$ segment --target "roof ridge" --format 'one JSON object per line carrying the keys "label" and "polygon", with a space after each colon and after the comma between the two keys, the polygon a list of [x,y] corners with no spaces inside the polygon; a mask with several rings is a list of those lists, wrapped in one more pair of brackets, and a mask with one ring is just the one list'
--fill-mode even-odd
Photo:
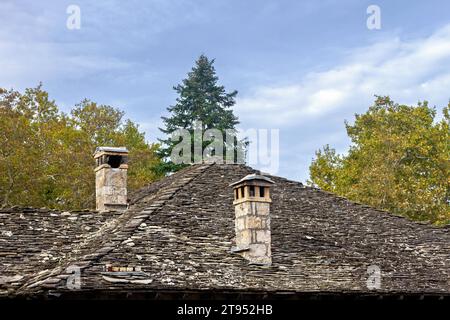
{"label": "roof ridge", "polygon": [[339,195],[330,191],[324,190],[317,187],[307,186],[304,185],[304,189],[315,192],[320,193],[328,197],[332,197],[338,200],[346,202],[353,206],[360,207],[366,209],[370,209],[370,211],[383,217],[383,219],[387,218],[388,219],[396,219],[400,220],[417,225],[420,225],[428,227],[434,230],[443,230],[446,226],[450,227],[450,225],[439,226],[434,224],[429,221],[417,221],[410,218],[402,215],[398,213],[394,213],[385,209],[381,209],[355,200],[350,199],[344,196]]}
{"label": "roof ridge", "polygon": [[406,216],[383,209],[377,208],[373,206],[354,200],[350,199],[347,197],[336,194],[336,193],[302,183],[302,182],[275,175],[268,173],[261,173],[262,175],[287,182],[296,184],[303,189],[323,194],[329,197],[332,197],[339,200],[348,202],[349,204],[371,210],[381,215],[387,215],[388,218],[395,218],[412,223],[419,225],[423,225],[429,227],[433,229],[441,230],[445,228],[449,228],[450,230],[450,225],[439,226],[435,225],[429,221],[416,221],[411,219]]}
{"label": "roof ridge", "polygon": [[[216,163],[208,165],[195,164],[148,186],[132,196],[139,201],[131,202],[128,212],[101,220],[87,235],[91,235],[101,228],[100,232],[87,240],[73,238],[92,221],[79,219],[75,232],[65,232],[61,254],[54,255],[58,260],[44,264],[41,258],[28,265],[20,253],[28,254],[39,239],[34,237],[35,230],[25,233],[27,242],[23,242],[17,236],[17,245],[5,247],[8,258],[0,267],[7,264],[16,265],[6,276],[11,276],[0,290],[6,287],[8,296],[16,295],[21,298],[84,297],[89,293],[98,298],[113,296],[122,297],[135,293],[150,298],[162,291],[179,292],[202,290],[206,292],[247,289],[257,292],[296,292],[301,294],[351,291],[359,295],[366,295],[372,289],[367,286],[367,267],[375,265],[382,270],[382,286],[377,290],[383,294],[424,293],[449,294],[449,229],[433,230],[417,225],[391,219],[384,219],[371,208],[366,210],[334,194],[303,187],[299,182],[265,174],[278,184],[272,193],[271,241],[273,248],[273,265],[269,268],[250,265],[240,256],[229,252],[235,237],[233,196],[229,184],[247,175],[259,171],[245,165],[222,164]],[[53,231],[64,226],[59,223],[45,231],[45,246],[38,246],[38,251],[52,245]],[[72,265],[81,267],[81,287],[70,289],[75,275],[80,275],[77,269],[64,269]],[[12,220],[25,230],[39,214],[28,220]],[[70,252],[82,243],[81,251]],[[112,263],[111,274],[104,269]],[[11,237],[4,235],[0,240],[7,241]],[[17,275],[25,277],[16,282]],[[61,223],[66,219],[64,214]]]}
{"label": "roof ridge", "polygon": [[[158,190],[154,197],[155,201],[149,206],[144,208],[140,208],[136,205],[133,209],[129,209],[116,219],[98,230],[95,234],[79,245],[80,250],[93,248],[86,253],[64,259],[62,263],[52,269],[41,272],[30,278],[17,290],[17,294],[22,294],[27,293],[31,289],[39,287],[56,287],[62,281],[66,280],[73,274],[66,269],[71,266],[77,266],[82,270],[92,266],[94,261],[99,259],[113,250],[117,246],[127,239],[136,229],[140,225],[151,215],[160,208],[182,188],[214,164],[201,164],[190,167],[175,174],[180,174],[182,178],[174,180],[172,183]],[[110,235],[104,239],[100,238],[105,234]],[[95,243],[96,240],[100,240],[97,246]],[[92,245],[94,241],[94,248]]]}

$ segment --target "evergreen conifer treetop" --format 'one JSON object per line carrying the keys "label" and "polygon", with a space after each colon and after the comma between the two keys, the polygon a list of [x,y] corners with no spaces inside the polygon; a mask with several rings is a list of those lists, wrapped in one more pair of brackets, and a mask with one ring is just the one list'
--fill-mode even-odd
{"label": "evergreen conifer treetop", "polygon": [[[181,84],[173,87],[178,95],[175,104],[167,108],[170,114],[170,117],[162,117],[164,128],[159,129],[168,136],[164,139],[159,139],[162,144],[160,155],[165,161],[162,170],[166,172],[176,171],[185,165],[177,165],[170,161],[170,157],[172,150],[179,140],[172,140],[170,135],[178,129],[187,129],[192,135],[197,122],[202,124],[201,128],[202,132],[209,129],[218,129],[223,133],[226,129],[236,131],[236,126],[239,122],[237,117],[233,113],[232,107],[235,103],[235,98],[238,91],[226,92],[224,86],[218,84],[218,79],[214,65],[214,59],[208,59],[205,55],[201,55],[195,63],[195,65]],[[202,147],[206,147],[208,143],[204,142]]]}

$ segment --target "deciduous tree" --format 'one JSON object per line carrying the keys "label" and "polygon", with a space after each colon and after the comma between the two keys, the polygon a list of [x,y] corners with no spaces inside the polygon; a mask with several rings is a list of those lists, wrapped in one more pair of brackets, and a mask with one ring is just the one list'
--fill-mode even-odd
{"label": "deciduous tree", "polygon": [[345,123],[347,131],[352,143],[347,155],[337,155],[335,150],[327,146],[316,152],[316,156],[310,167],[310,184],[346,197],[350,199],[417,220],[425,220],[440,224],[450,223],[450,177],[449,154],[449,111],[450,105],[444,108],[442,113],[443,117],[440,121],[436,121],[436,109],[428,106],[427,102],[420,103],[416,106],[401,105],[393,102],[389,97],[379,97],[365,114],[356,114],[354,124]]}
{"label": "deciduous tree", "polygon": [[118,109],[86,100],[76,105],[69,115],[60,112],[56,103],[50,99],[47,92],[40,85],[35,88],[26,89],[23,94],[13,90],[7,91],[0,88],[0,138],[3,142],[0,147],[0,206],[21,205],[67,209],[93,208],[94,202],[94,163],[92,156],[96,146],[126,146],[130,151],[129,190],[137,189],[160,177],[154,170],[160,161],[156,153],[159,145],[146,143],[144,133],[139,131],[138,125],[129,120],[123,120],[124,113]]}

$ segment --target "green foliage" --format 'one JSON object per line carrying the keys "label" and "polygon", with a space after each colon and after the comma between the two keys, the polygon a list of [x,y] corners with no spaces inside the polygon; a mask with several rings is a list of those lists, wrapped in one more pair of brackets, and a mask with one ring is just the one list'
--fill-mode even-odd
{"label": "green foliage", "polygon": [[0,206],[21,205],[67,209],[91,208],[94,204],[95,188],[93,152],[97,146],[127,146],[130,151],[129,189],[133,190],[143,186],[160,177],[154,170],[160,161],[156,154],[158,146],[146,144],[144,134],[140,132],[138,126],[129,120],[123,121],[124,113],[117,109],[86,100],[75,106],[69,115],[60,112],[56,104],[40,86],[34,88],[26,89],[24,94],[11,90],[0,89],[0,138],[3,142],[0,147]]}
{"label": "green foliage", "polygon": [[[165,139],[160,139],[162,146],[160,152],[160,156],[166,161],[160,166],[161,172],[173,172],[185,166],[175,164],[170,160],[170,156],[174,147],[179,141],[178,139],[172,140],[170,136],[176,129],[187,129],[191,134],[191,140],[194,141],[194,131],[196,122],[202,122],[201,132],[203,133],[209,129],[219,129],[223,135],[226,129],[232,129],[236,133],[235,127],[239,123],[237,118],[233,113],[231,108],[235,103],[236,91],[229,93],[226,92],[224,86],[218,85],[218,78],[214,66],[214,60],[209,60],[206,56],[201,55],[192,69],[187,78],[174,88],[178,95],[175,105],[168,107],[167,110],[171,113],[171,117],[163,117],[164,128],[159,129],[169,136]],[[224,142],[224,154],[227,148],[238,148],[235,144],[226,145]],[[202,151],[206,148],[210,142],[203,140]],[[193,154],[194,153],[192,148],[192,162],[194,162]]]}
{"label": "green foliage", "polygon": [[354,125],[346,124],[347,133],[351,139],[352,144],[347,155],[341,156],[328,146],[318,151],[310,167],[310,184],[346,197],[352,200],[367,204],[393,213],[403,215],[415,220],[429,221],[438,224],[450,223],[449,116],[450,104],[443,109],[443,119],[435,122],[436,110],[428,106],[427,101],[416,106],[397,105],[388,97],[379,97],[364,115],[356,114]]}

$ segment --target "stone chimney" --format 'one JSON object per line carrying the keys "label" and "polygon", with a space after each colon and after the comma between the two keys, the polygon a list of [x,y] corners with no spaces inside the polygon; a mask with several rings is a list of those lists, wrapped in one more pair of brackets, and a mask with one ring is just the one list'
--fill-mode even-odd
{"label": "stone chimney", "polygon": [[96,162],[95,174],[96,176],[96,209],[101,212],[111,210],[122,211],[127,209],[127,171],[128,167],[127,163],[128,157],[128,150],[124,147],[98,147],[93,155]]}
{"label": "stone chimney", "polygon": [[231,250],[240,254],[252,264],[268,265],[272,264],[271,251],[270,207],[271,202],[270,189],[274,182],[265,176],[255,174],[251,174],[236,182],[231,184],[234,193],[235,219],[236,247]]}

